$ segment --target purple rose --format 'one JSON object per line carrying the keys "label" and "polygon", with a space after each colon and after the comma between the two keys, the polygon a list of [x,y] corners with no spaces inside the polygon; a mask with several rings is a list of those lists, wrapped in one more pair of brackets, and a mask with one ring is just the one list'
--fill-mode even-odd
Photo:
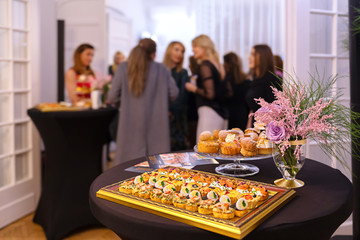
{"label": "purple rose", "polygon": [[278,126],[277,122],[273,121],[271,121],[266,127],[266,135],[270,141],[274,142],[278,142],[284,140],[286,136],[286,131],[284,127],[282,126]]}

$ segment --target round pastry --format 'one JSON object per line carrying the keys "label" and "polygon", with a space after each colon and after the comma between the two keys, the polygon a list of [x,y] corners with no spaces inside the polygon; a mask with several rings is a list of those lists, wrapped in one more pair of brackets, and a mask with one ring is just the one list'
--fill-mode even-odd
{"label": "round pastry", "polygon": [[240,143],[236,141],[231,141],[233,142],[225,142],[221,143],[221,153],[227,155],[235,155],[240,153],[241,147]]}
{"label": "round pastry", "polygon": [[209,131],[205,131],[201,133],[199,137],[199,140],[202,141],[206,141],[211,140],[212,136],[211,132]]}
{"label": "round pastry", "polygon": [[245,198],[241,198],[236,202],[235,215],[239,217],[243,217],[246,213],[248,213],[249,209],[248,211],[248,203],[246,199]]}
{"label": "round pastry", "polygon": [[174,196],[174,192],[170,191],[169,192],[163,193],[161,200],[162,203],[165,204],[171,205],[173,202]]}
{"label": "round pastry", "polygon": [[258,154],[258,150],[257,149],[254,151],[248,151],[243,148],[242,147],[240,152],[243,156],[250,157],[256,156]]}
{"label": "round pastry", "polygon": [[248,204],[248,209],[254,209],[256,206],[258,202],[258,200],[255,196],[255,198],[250,194],[245,194],[241,197],[243,197],[247,200]]}
{"label": "round pastry", "polygon": [[259,149],[259,154],[272,154],[273,150],[273,148],[272,144],[267,138],[265,134],[260,134],[257,144],[257,148]]}
{"label": "round pastry", "polygon": [[219,135],[219,141],[224,142],[226,138],[227,134],[227,130],[221,130],[218,135]]}
{"label": "round pastry", "polygon": [[161,204],[162,192],[163,194],[162,190],[156,188],[155,190],[154,188],[150,195],[150,199],[153,201],[160,202]]}
{"label": "round pastry", "polygon": [[186,203],[185,209],[191,211],[196,212],[198,211],[198,207],[200,202],[200,197],[193,197],[187,200],[187,205]]}
{"label": "round pastry", "polygon": [[259,138],[257,133],[251,132],[247,133],[243,136],[245,137],[249,137],[253,139],[254,141],[258,141],[258,137]]}
{"label": "round pastry", "polygon": [[200,201],[199,205],[198,210],[199,213],[209,215],[213,213],[214,202],[212,200],[208,199],[209,200],[204,200]]}
{"label": "round pastry", "polygon": [[230,205],[227,203],[217,203],[213,208],[213,215],[218,218],[225,219],[230,219],[234,218],[234,209],[229,207]]}
{"label": "round pastry", "polygon": [[247,137],[243,137],[245,138],[241,139],[241,145],[242,149],[244,149],[246,151],[256,151],[257,153],[257,146],[256,148],[257,142],[252,139],[253,138]]}
{"label": "round pastry", "polygon": [[214,202],[216,202],[219,198],[218,194],[214,191],[210,191],[209,193],[208,191],[207,198],[213,201]]}
{"label": "round pastry", "polygon": [[256,199],[257,197],[258,201],[264,201],[268,199],[268,196],[269,194],[267,189],[261,185],[257,185],[259,186],[254,187],[255,192],[256,191],[255,195],[256,193]]}
{"label": "round pastry", "polygon": [[232,130],[234,130],[239,133],[239,137],[242,138],[244,137],[244,132],[239,128],[232,128]]}
{"label": "round pastry", "polygon": [[218,142],[214,141],[199,141],[198,146],[198,150],[199,152],[208,153],[218,153],[219,151],[219,147],[220,147]]}
{"label": "round pastry", "polygon": [[175,193],[175,195],[173,199],[173,205],[176,207],[183,209],[185,209],[185,208],[187,201],[186,196],[180,193]]}
{"label": "round pastry", "polygon": [[245,134],[250,133],[248,132],[253,132],[257,134],[259,134],[258,130],[254,128],[249,128],[245,130]]}
{"label": "round pastry", "polygon": [[150,194],[153,189],[153,186],[151,185],[145,185],[140,188],[139,197],[141,197],[146,199],[150,198]]}
{"label": "round pastry", "polygon": [[217,140],[219,137],[219,132],[222,130],[219,129],[217,129],[213,131],[213,136],[214,140]]}

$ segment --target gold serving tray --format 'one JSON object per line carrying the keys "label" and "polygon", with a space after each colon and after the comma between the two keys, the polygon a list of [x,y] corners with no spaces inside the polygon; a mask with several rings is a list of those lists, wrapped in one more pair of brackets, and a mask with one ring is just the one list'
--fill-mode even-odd
{"label": "gold serving tray", "polygon": [[[281,188],[274,185],[243,179],[244,181],[263,185],[269,192],[269,198],[261,204],[241,218],[237,217],[229,220],[220,219],[213,216],[206,215],[178,208],[172,205],[164,204],[147,199],[142,198],[129,194],[123,193],[118,191],[120,183],[136,178],[134,177],[110,185],[102,188],[96,193],[97,197],[121,204],[127,206],[154,214],[197,227],[236,239],[241,239],[248,234],[274,213],[288,202],[295,196],[296,192],[292,190]],[[200,173],[224,178],[240,180],[238,178],[227,177],[220,175],[194,170],[186,170],[195,174]],[[169,168],[174,169],[170,166],[165,168],[165,169]]]}
{"label": "gold serving tray", "polygon": [[90,109],[86,107],[70,106],[66,106],[59,103],[42,103],[35,106],[35,108],[36,108],[43,112],[49,112],[66,111],[79,111],[86,110]]}

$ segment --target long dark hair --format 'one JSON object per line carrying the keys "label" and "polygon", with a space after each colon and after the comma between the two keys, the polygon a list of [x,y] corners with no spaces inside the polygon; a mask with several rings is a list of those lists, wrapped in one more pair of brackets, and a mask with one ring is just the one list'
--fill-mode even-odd
{"label": "long dark hair", "polygon": [[256,45],[253,47],[255,51],[255,61],[257,65],[256,68],[260,69],[259,70],[259,74],[260,75],[256,76],[256,72],[255,70],[251,72],[253,78],[260,78],[264,76],[266,73],[270,72],[274,72],[274,60],[271,48],[268,45],[264,44],[259,44],[261,45]]}
{"label": "long dark hair", "polygon": [[91,45],[87,43],[85,43],[78,46],[73,55],[74,66],[72,67],[77,74],[87,74],[95,76],[94,72],[91,68],[90,66],[86,66],[84,70],[84,68],[83,64],[82,64],[80,56],[82,52],[83,52],[87,49],[91,49],[94,50],[94,47]]}
{"label": "long dark hair", "polygon": [[133,48],[129,56],[128,61],[128,71],[127,76],[128,74],[129,88],[130,92],[136,97],[141,96],[145,88],[146,83],[146,79],[148,74],[149,65],[152,60],[151,56],[156,52],[156,44],[153,40],[149,38],[141,39],[137,46]]}
{"label": "long dark hair", "polygon": [[246,75],[242,70],[242,62],[239,56],[233,52],[231,52],[223,56],[225,68],[233,79],[235,84],[240,84],[245,81],[246,77]]}

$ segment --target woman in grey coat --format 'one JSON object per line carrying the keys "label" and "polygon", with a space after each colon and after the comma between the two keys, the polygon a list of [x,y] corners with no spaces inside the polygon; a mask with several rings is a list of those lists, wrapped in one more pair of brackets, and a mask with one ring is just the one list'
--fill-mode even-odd
{"label": "woman in grey coat", "polygon": [[168,109],[169,101],[175,101],[178,95],[178,89],[170,72],[163,64],[154,62],[156,47],[156,43],[150,39],[142,39],[136,47],[132,49],[128,61],[120,64],[116,70],[111,89],[109,93],[109,101],[114,104],[120,104],[119,111],[119,120],[117,134],[115,164],[117,164],[148,155],[166,152],[170,152],[170,139]]}

